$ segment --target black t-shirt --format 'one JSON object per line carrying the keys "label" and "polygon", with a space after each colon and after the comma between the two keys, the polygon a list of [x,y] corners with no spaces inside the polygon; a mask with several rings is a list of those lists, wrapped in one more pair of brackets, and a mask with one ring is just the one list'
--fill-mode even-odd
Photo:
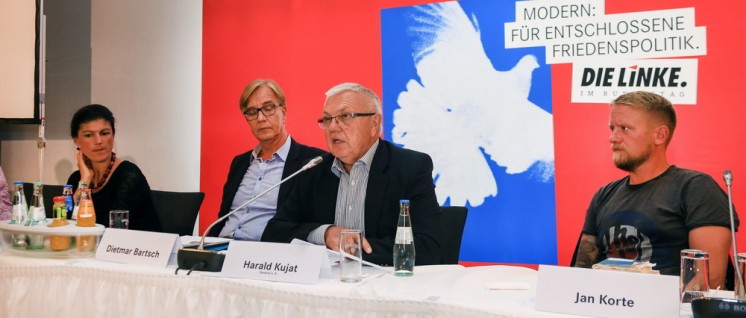
{"label": "black t-shirt", "polygon": [[[689,248],[688,235],[689,231],[698,227],[714,225],[731,228],[727,195],[709,175],[695,171],[671,166],[661,175],[642,184],[630,185],[628,176],[610,183],[595,193],[587,212],[583,233],[596,236],[601,259],[612,257],[642,260],[657,264],[655,268],[663,274],[679,275],[680,251]],[[737,216],[734,224],[738,226]]]}
{"label": "black t-shirt", "polygon": [[[161,225],[154,206],[149,185],[141,170],[134,164],[128,161],[122,161],[112,174],[109,181],[98,191],[92,194],[92,199],[96,215],[96,223],[109,227],[109,210],[129,210],[129,229],[149,231],[162,231]],[[66,182],[74,186],[74,191],[77,191],[77,187],[80,180],[80,171],[74,171]]]}

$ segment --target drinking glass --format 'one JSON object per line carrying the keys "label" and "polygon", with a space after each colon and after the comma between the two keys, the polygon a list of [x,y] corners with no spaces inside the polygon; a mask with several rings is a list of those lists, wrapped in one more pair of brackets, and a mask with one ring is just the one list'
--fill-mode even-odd
{"label": "drinking glass", "polygon": [[341,256],[340,265],[340,280],[344,282],[358,282],[362,280],[362,235],[360,230],[342,230],[340,234],[340,248],[339,248]]}
{"label": "drinking glass", "polygon": [[129,217],[129,210],[113,210],[109,212],[109,228],[128,229]]}
{"label": "drinking glass", "polygon": [[703,298],[709,290],[709,255],[706,251],[690,249],[681,250],[681,264],[680,281],[681,303],[690,303],[695,299]]}

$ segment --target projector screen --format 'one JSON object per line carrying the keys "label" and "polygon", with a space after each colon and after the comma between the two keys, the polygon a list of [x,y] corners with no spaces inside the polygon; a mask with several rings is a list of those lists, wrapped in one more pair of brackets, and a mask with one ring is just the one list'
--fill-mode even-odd
{"label": "projector screen", "polygon": [[40,123],[40,117],[38,106],[40,37],[39,38],[40,1],[12,1],[2,0],[0,4],[0,42],[3,46],[0,50],[0,123]]}

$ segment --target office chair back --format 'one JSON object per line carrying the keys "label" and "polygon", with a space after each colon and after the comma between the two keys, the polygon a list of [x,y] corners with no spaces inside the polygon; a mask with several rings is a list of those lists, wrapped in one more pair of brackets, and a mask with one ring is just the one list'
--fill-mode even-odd
{"label": "office chair back", "polygon": [[203,192],[174,192],[155,190],[151,190],[154,205],[162,226],[163,232],[174,233],[181,235],[192,235],[193,233],[196,220],[200,207],[205,195]]}
{"label": "office chair back", "polygon": [[441,262],[443,264],[458,264],[463,232],[465,226],[468,210],[466,207],[456,206],[450,206],[446,207],[441,207],[442,216],[443,234],[441,238],[442,255]]}

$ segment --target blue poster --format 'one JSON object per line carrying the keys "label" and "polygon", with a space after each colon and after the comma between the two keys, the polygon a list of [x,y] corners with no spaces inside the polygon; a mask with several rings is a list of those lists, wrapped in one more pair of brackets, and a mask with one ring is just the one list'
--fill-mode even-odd
{"label": "blue poster", "polygon": [[504,23],[515,21],[515,1],[456,1],[381,10],[382,38],[384,127],[385,138],[401,146],[429,154],[434,162],[434,180],[439,203],[443,205],[466,206],[469,210],[460,256],[460,261],[536,264],[557,264],[557,237],[555,207],[555,176],[550,66],[545,64],[544,47],[505,49]]}

